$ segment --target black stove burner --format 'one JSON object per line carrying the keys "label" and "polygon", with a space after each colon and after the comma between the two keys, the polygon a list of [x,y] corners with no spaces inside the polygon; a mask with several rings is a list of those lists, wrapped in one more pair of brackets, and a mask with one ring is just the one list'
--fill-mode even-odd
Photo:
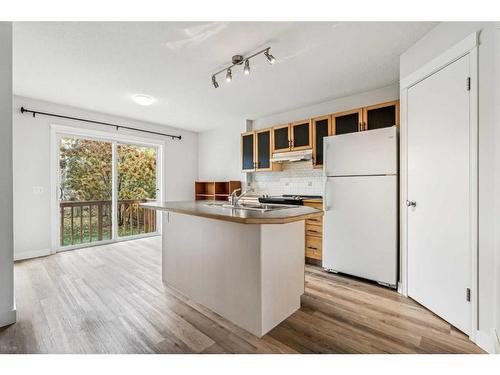
{"label": "black stove burner", "polygon": [[318,195],[293,195],[283,194],[285,195],[281,195],[286,198],[290,197],[302,199],[322,199],[322,196]]}
{"label": "black stove burner", "polygon": [[282,196],[284,197],[263,197],[259,198],[259,202],[262,203],[278,204],[297,205],[303,205],[303,201],[302,198],[295,196],[286,197]]}

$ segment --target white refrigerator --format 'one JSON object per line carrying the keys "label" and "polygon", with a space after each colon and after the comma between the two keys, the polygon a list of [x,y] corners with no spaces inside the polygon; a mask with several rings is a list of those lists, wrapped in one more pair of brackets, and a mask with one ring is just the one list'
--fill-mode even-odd
{"label": "white refrigerator", "polygon": [[386,286],[397,287],[398,272],[398,132],[396,127],[386,128],[328,137],[324,138],[324,166],[325,184],[324,195],[323,268],[329,271],[339,272],[375,281]]}

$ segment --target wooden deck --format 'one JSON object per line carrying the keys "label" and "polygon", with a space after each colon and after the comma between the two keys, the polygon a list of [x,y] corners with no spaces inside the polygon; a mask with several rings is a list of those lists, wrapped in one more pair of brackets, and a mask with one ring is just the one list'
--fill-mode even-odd
{"label": "wooden deck", "polygon": [[0,353],[483,353],[466,336],[410,299],[400,296],[396,292],[351,278],[341,277],[326,273],[320,268],[308,266],[306,270],[306,292],[302,299],[302,308],[260,340],[205,308],[185,298],[161,283],[160,238],[156,237],[65,252],[52,256],[18,262],[15,267],[15,281],[18,323],[0,329]]}

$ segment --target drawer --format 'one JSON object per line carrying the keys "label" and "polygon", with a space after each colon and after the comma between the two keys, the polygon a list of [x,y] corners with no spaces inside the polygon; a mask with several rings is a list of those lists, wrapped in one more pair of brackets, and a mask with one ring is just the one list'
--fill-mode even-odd
{"label": "drawer", "polygon": [[322,260],[322,239],[317,237],[306,236],[306,257]]}
{"label": "drawer", "polygon": [[323,209],[323,203],[321,202],[316,202],[304,201],[304,205],[307,206],[314,208],[315,208],[322,211]]}
{"label": "drawer", "polygon": [[317,223],[306,223],[306,235],[309,236],[322,237],[323,229],[322,225],[317,225]]}
{"label": "drawer", "polygon": [[314,218],[306,219],[306,225],[313,225],[322,226],[323,222],[323,217],[318,217]]}

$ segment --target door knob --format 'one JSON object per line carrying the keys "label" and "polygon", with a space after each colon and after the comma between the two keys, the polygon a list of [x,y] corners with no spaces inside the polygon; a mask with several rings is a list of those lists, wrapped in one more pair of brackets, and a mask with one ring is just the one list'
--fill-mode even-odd
{"label": "door knob", "polygon": [[406,203],[407,206],[410,207],[414,207],[416,206],[416,202],[415,201],[411,201],[407,200]]}

